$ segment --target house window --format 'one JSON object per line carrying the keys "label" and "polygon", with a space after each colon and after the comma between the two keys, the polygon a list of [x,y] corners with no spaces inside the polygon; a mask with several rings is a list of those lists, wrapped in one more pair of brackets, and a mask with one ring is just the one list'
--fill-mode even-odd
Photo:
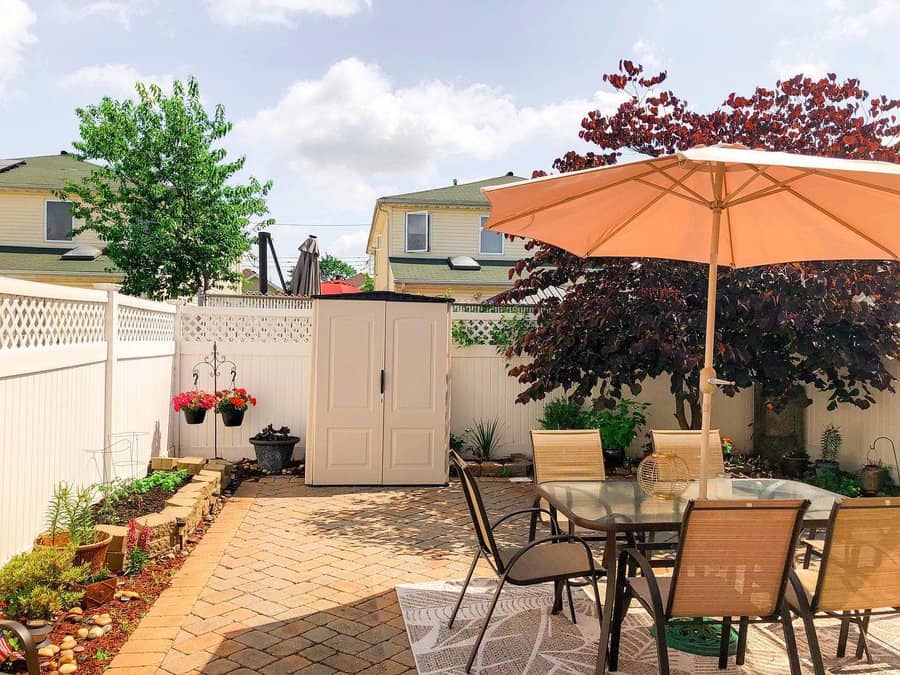
{"label": "house window", "polygon": [[71,203],[66,201],[55,201],[49,200],[45,202],[45,236],[47,241],[72,241],[73,219],[71,211]]}
{"label": "house window", "polygon": [[480,254],[503,254],[503,234],[499,232],[487,231],[483,229],[488,220],[489,216],[480,216]]}
{"label": "house window", "polygon": [[406,227],[405,231],[406,241],[406,252],[427,252],[429,249],[429,212],[410,212],[406,214]]}

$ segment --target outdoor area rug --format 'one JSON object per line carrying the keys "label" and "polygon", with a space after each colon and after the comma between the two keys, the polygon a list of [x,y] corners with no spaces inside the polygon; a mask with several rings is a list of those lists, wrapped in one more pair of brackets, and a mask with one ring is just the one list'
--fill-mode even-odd
{"label": "outdoor area rug", "polygon": [[[505,586],[472,672],[494,675],[519,673],[530,674],[594,673],[599,627],[593,603],[582,588],[575,595],[577,625],[571,624],[566,603],[564,614],[551,616],[552,586],[548,584],[534,587]],[[397,586],[396,591],[418,670],[422,675],[462,673],[495,587],[493,579],[475,579],[471,583],[452,630],[447,628],[447,622],[461,587],[461,581],[435,582]],[[718,671],[716,658],[696,656],[670,649],[669,656],[672,675],[688,675],[692,673],[759,675],[782,675],[789,672],[780,624],[757,624],[751,627],[748,639],[747,660],[743,667],[736,666],[732,656],[728,670]],[[829,673],[900,673],[900,619],[873,619],[870,628],[874,665],[853,658],[856,630],[851,629],[850,658],[834,659],[838,632],[837,622],[821,622],[818,632]],[[648,630],[651,622],[647,613],[631,610],[623,631],[618,672],[636,675],[657,674],[655,643]],[[795,628],[803,657],[808,656],[801,624],[797,621]],[[812,672],[808,659],[804,658],[804,672]]]}

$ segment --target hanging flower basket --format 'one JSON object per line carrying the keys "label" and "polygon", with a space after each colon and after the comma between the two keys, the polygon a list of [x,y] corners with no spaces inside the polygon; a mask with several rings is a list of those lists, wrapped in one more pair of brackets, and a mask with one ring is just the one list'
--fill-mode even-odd
{"label": "hanging flower basket", "polygon": [[173,397],[173,407],[176,412],[183,411],[186,424],[199,424],[203,423],[207,411],[215,406],[216,402],[216,397],[201,390],[182,392]]}
{"label": "hanging flower basket", "polygon": [[215,411],[221,415],[224,427],[237,427],[242,425],[243,421],[244,415],[249,406],[256,406],[256,398],[252,396],[243,388],[236,388],[217,392],[216,395]]}

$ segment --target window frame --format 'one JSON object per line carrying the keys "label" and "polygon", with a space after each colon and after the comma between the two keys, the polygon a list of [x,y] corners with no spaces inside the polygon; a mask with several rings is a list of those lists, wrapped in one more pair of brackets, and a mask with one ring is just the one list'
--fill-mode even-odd
{"label": "window frame", "polygon": [[[73,243],[75,234],[73,234],[67,239],[50,239],[48,236],[48,205],[51,203],[61,203],[72,204],[71,200],[51,199],[45,199],[44,202],[43,225],[43,237],[45,243]],[[70,208],[71,226],[71,230],[74,232],[75,226],[75,218],[72,216]]]}
{"label": "window frame", "polygon": [[482,236],[485,224],[489,218],[489,215],[481,215],[479,218],[479,255],[503,255],[505,248],[505,238],[502,233],[496,232],[500,238],[500,248],[499,252],[489,252],[483,250],[483,243]]}
{"label": "window frame", "polygon": [[[425,253],[430,252],[430,212],[426,210],[422,211],[409,211],[405,212],[404,222],[405,226],[404,231],[404,251],[407,253]],[[425,233],[425,249],[409,249],[409,215],[424,215],[426,228]]]}

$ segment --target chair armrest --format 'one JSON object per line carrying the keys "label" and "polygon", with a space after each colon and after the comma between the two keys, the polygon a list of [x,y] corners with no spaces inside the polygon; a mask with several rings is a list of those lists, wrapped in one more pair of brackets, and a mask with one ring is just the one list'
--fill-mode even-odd
{"label": "chair armrest", "polygon": [[532,549],[541,545],[560,542],[577,543],[581,544],[587,553],[591,575],[596,575],[597,571],[594,561],[594,557],[589,545],[583,538],[569,534],[554,534],[530,542],[515,553],[506,565],[506,571],[511,570],[521,557]]}
{"label": "chair armrest", "polygon": [[[660,617],[665,617],[665,608],[663,605],[663,600],[653,568],[649,560],[639,551],[633,548],[627,548],[621,550],[619,558],[619,571],[624,572],[628,556],[637,564],[641,571],[642,576],[647,579],[648,589],[650,593],[654,613]],[[620,583],[627,584],[627,577],[623,572],[620,576]]]}
{"label": "chair armrest", "polygon": [[29,675],[40,675],[40,668],[37,650],[30,632],[25,626],[18,622],[6,620],[0,620],[0,630],[4,630],[12,632],[16,634],[21,642],[25,657]]}
{"label": "chair armrest", "polygon": [[555,516],[550,510],[539,507],[532,507],[511,512],[506,514],[500,518],[491,525],[491,530],[495,529],[500,525],[512,517],[524,514],[529,514],[544,513],[550,518],[551,532],[554,536],[560,533],[559,525]]}

